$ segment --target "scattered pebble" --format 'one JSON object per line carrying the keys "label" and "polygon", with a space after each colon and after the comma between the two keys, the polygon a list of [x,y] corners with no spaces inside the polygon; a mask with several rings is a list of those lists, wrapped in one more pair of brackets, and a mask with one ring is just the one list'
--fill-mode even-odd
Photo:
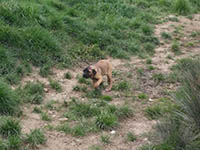
{"label": "scattered pebble", "polygon": [[117,132],[113,130],[109,133],[114,134]]}
{"label": "scattered pebble", "polygon": [[47,92],[48,92],[48,88],[44,88],[44,91]]}
{"label": "scattered pebble", "polygon": [[151,102],[155,101],[154,100],[150,98],[149,101]]}
{"label": "scattered pebble", "polygon": [[67,118],[59,118],[59,121],[67,121],[69,119]]}

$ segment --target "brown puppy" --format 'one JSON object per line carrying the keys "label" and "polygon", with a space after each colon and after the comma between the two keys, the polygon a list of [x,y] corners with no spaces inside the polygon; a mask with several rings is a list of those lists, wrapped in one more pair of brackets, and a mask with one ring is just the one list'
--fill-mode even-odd
{"label": "brown puppy", "polygon": [[88,66],[88,67],[83,70],[83,77],[86,78],[91,78],[93,81],[93,86],[94,88],[98,88],[100,84],[101,84],[103,80],[103,76],[105,75],[107,76],[107,80],[109,85],[108,89],[105,91],[110,91],[112,87],[112,67],[111,63],[107,60],[101,60],[96,63],[96,64]]}

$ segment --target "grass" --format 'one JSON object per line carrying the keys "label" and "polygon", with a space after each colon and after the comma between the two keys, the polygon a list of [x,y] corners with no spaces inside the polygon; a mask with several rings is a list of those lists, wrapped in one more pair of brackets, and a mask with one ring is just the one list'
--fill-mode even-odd
{"label": "grass", "polygon": [[157,84],[164,81],[165,79],[165,78],[164,74],[160,73],[154,73],[152,77],[153,79]]}
{"label": "grass", "polygon": [[2,80],[0,78],[0,114],[3,115],[16,115],[20,113],[20,101],[19,97],[16,92],[17,91],[12,90],[7,83],[6,83]]}
{"label": "grass", "polygon": [[82,77],[78,77],[78,83],[83,84],[90,85],[91,83],[89,80]]}
{"label": "grass", "polygon": [[45,121],[51,121],[51,119],[47,113],[46,112],[42,112],[41,115],[41,119]]}
{"label": "grass", "polygon": [[136,135],[135,136],[132,132],[128,132],[127,135],[127,140],[131,142],[133,142],[137,140]]}
{"label": "grass", "polygon": [[42,113],[42,108],[38,107],[34,107],[33,112],[36,113]]}
{"label": "grass", "polygon": [[73,91],[80,92],[82,92],[87,93],[88,91],[88,87],[85,85],[77,85],[73,87]]}
{"label": "grass", "polygon": [[105,135],[106,136],[102,135],[101,138],[101,142],[103,142],[104,144],[108,144],[112,141],[110,141],[110,137]]}
{"label": "grass", "polygon": [[169,33],[165,32],[162,32],[161,34],[162,38],[171,40],[172,38],[172,37]]}
{"label": "grass", "polygon": [[106,101],[112,101],[112,97],[108,95],[104,95],[100,98]]}
{"label": "grass", "polygon": [[99,114],[96,119],[96,125],[98,128],[107,130],[117,126],[118,122],[117,124],[117,116],[113,114],[107,112],[103,112]]}
{"label": "grass", "polygon": [[140,93],[139,95],[138,93],[138,98],[141,99],[147,99],[149,97],[144,93]]}
{"label": "grass", "polygon": [[121,81],[114,85],[113,85],[112,89],[117,91],[121,91],[121,92],[130,90],[131,86],[128,81],[124,80],[125,81]]}
{"label": "grass", "polygon": [[82,1],[72,1],[50,0],[41,2],[35,1],[14,1],[10,0],[6,1],[0,1],[0,44],[0,75],[4,76],[10,83],[17,84],[24,75],[29,72],[29,68],[33,65],[41,68],[40,71],[41,76],[45,77],[49,75],[51,66],[70,67],[78,62],[97,60],[109,55],[115,58],[128,58],[132,55],[152,54],[157,44],[159,44],[158,40],[154,35],[154,24],[159,23],[160,17],[173,12],[183,15],[199,11],[199,2],[196,0],[176,0],[172,2],[170,0],[166,1],[161,0],[157,1],[150,1],[146,0],[138,1],[125,1],[121,0],[107,1],[97,1],[99,0],[90,1],[86,0]]}
{"label": "grass", "polygon": [[[160,120],[160,122],[157,126],[156,135],[160,137],[159,143],[154,144],[154,149],[167,149],[171,150],[175,149],[179,150],[180,149],[184,150],[193,149],[199,149],[199,129],[200,125],[199,118],[199,108],[200,104],[198,99],[199,95],[199,84],[198,79],[200,72],[199,73],[200,64],[199,59],[181,59],[175,67],[178,71],[181,79],[181,86],[173,95],[173,102],[176,106],[167,116]],[[186,136],[188,138],[182,138]]]}
{"label": "grass", "polygon": [[181,53],[180,48],[180,43],[176,41],[173,41],[171,48],[174,53],[176,54],[180,54]]}
{"label": "grass", "polygon": [[39,129],[33,129],[35,130],[31,130],[30,134],[27,134],[26,137],[25,142],[29,144],[30,146],[34,148],[38,145],[43,144],[45,144],[46,140],[47,140],[43,132]]}
{"label": "grass", "polygon": [[50,71],[51,67],[50,65],[43,65],[40,69],[39,74],[43,77],[48,77],[49,74],[53,74],[52,73],[51,69]]}
{"label": "grass", "polygon": [[176,109],[177,109],[177,105],[173,103],[173,101],[167,98],[163,97],[164,98],[161,98],[155,102],[155,103],[150,106],[148,106],[145,110],[145,112],[148,118],[151,119],[159,119],[159,118],[169,114]]}
{"label": "grass", "polygon": [[176,13],[180,15],[187,15],[191,13],[191,6],[189,1],[187,0],[175,0],[173,4],[174,6],[173,7],[175,8],[173,8]]}
{"label": "grass", "polygon": [[[56,128],[60,131],[64,131],[65,133],[74,135],[75,136],[82,136],[87,135],[87,133],[93,132],[97,132],[101,130],[107,130],[112,129],[118,126],[118,121],[124,119],[131,117],[133,115],[133,111],[130,107],[126,105],[118,106],[112,105],[107,102],[107,100],[102,100],[102,97],[101,97],[97,99],[90,99],[87,101],[81,102],[80,100],[76,99],[73,98],[68,104],[67,111],[63,114],[65,115],[63,116],[68,118],[68,123],[64,123],[60,125]],[[73,123],[72,127],[69,123]]]}
{"label": "grass", "polygon": [[21,127],[18,120],[14,119],[15,118],[5,117],[1,117],[0,120],[0,135],[4,136],[5,137],[13,136],[17,136],[21,134]]}
{"label": "grass", "polygon": [[152,64],[152,59],[148,58],[146,61],[146,64]]}
{"label": "grass", "polygon": [[44,90],[44,85],[42,83],[38,82],[28,82],[23,88],[21,87],[18,88],[17,91],[20,96],[20,97],[23,101],[23,102],[27,103],[36,104],[41,104],[43,102]]}
{"label": "grass", "polygon": [[70,72],[66,72],[64,75],[64,78],[69,79],[69,80],[73,78],[72,74]]}
{"label": "grass", "polygon": [[55,80],[49,79],[50,87],[58,92],[62,92],[62,88],[59,82]]}

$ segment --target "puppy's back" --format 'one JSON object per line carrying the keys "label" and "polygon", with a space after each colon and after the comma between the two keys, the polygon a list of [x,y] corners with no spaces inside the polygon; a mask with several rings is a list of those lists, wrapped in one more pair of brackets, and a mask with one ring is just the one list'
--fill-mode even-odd
{"label": "puppy's back", "polygon": [[96,67],[99,67],[101,70],[102,75],[106,75],[112,72],[112,65],[109,61],[109,60],[104,59],[106,60],[101,60],[96,63]]}

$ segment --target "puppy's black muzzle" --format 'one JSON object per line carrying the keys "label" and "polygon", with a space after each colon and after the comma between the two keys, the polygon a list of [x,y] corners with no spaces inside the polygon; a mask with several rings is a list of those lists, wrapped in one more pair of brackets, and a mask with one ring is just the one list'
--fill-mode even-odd
{"label": "puppy's black muzzle", "polygon": [[89,78],[89,75],[85,74],[83,74],[83,78],[87,78],[85,79]]}

